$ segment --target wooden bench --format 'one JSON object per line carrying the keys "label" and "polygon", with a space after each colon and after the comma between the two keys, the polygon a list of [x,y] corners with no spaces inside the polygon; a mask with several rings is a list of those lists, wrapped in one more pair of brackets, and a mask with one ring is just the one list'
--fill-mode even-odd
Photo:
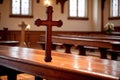
{"label": "wooden bench", "polygon": [[19,45],[19,41],[0,41],[0,45],[4,45],[13,46],[18,46]]}
{"label": "wooden bench", "polygon": [[108,52],[111,56],[112,61],[113,60],[117,60],[117,59],[120,54],[120,43],[118,42],[111,42],[111,45],[115,47],[112,47],[112,49],[108,49]]}
{"label": "wooden bench", "polygon": [[[85,35],[87,36],[83,35],[85,36],[79,35],[57,35],[59,36],[66,37],[75,38],[79,38],[88,39],[92,39],[103,40],[107,40],[116,41],[120,41],[120,36],[115,36],[111,35],[107,36],[108,35],[104,36],[97,36]],[[84,46],[85,49],[96,50],[100,49],[97,47],[88,46]],[[120,27],[119,26],[119,28],[120,28]],[[116,28],[116,30],[117,30],[117,29]]]}
{"label": "wooden bench", "polygon": [[[24,73],[22,72],[8,68],[1,65],[0,66],[0,76],[8,75],[7,76],[7,80],[17,80],[17,74]],[[9,46],[18,46],[19,42],[20,41],[0,41],[0,46],[4,46],[2,47],[0,48],[1,51],[3,48],[3,47],[7,47],[6,48],[6,50],[10,50],[7,48]],[[35,80],[43,80],[39,77],[35,76]]]}
{"label": "wooden bench", "polygon": [[85,36],[79,35],[58,35],[64,37],[79,38],[92,39],[105,40],[120,41],[120,36],[107,35],[102,36],[98,36],[86,35],[87,36],[83,35]]}
{"label": "wooden bench", "polygon": [[[78,38],[74,37],[76,38],[71,37],[67,37],[53,36],[52,39],[53,42],[63,43],[64,44],[75,45],[79,45],[79,55],[86,55],[86,49],[83,47],[86,46],[98,47],[98,48],[100,51],[100,56],[101,54],[100,58],[105,59],[107,59],[107,49],[120,50],[120,49],[117,48],[120,46],[117,46],[113,45],[112,41],[113,42],[117,42],[117,44],[115,45],[120,45],[120,42],[118,41],[105,40],[93,39],[82,38]],[[65,48],[68,49],[69,49],[68,51],[70,52],[70,49],[70,48]]]}
{"label": "wooden bench", "polygon": [[[52,51],[52,62],[45,62],[44,59],[45,55],[43,50],[34,49],[26,48],[16,47],[0,46],[0,65],[22,72],[28,73],[36,76],[41,77],[48,80],[84,80],[119,80],[120,78],[120,63],[119,61],[115,61],[103,59],[101,59],[94,57],[86,56],[82,56],[70,54],[66,54],[59,52]],[[15,79],[10,79],[13,80]],[[43,79],[38,79],[41,80]]]}
{"label": "wooden bench", "polygon": [[[0,76],[7,75],[7,78],[8,80],[17,80],[17,77],[16,76],[17,76],[17,74],[21,73],[22,72],[16,71],[6,67],[4,67],[0,65]],[[19,43],[19,41],[0,41],[0,45],[7,45],[7,46],[18,46]],[[13,75],[14,74],[14,75]],[[15,75],[16,75],[16,76]],[[12,79],[11,79],[12,78]],[[13,79],[14,78],[14,79]]]}
{"label": "wooden bench", "polygon": [[8,28],[3,28],[1,38],[1,40],[5,40],[3,41],[7,40],[8,36],[7,38],[8,32]]}

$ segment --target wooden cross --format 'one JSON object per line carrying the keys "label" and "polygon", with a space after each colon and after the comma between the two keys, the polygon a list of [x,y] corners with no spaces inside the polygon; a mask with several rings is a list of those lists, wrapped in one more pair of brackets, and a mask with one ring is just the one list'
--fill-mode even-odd
{"label": "wooden cross", "polygon": [[27,23],[26,25],[24,21],[23,20],[21,24],[19,24],[19,27],[21,27],[21,39],[20,46],[22,47],[26,47],[27,46],[25,42],[25,30],[27,26]]}
{"label": "wooden cross", "polygon": [[38,19],[35,21],[35,25],[39,26],[42,25],[46,25],[47,27],[45,39],[45,44],[46,42],[45,46],[45,50],[46,48],[45,53],[45,62],[51,62],[52,59],[51,54],[51,49],[52,45],[51,47],[52,42],[51,38],[52,34],[52,26],[56,26],[61,27],[63,23],[62,22],[61,20],[57,21],[52,21],[52,19],[53,7],[52,6],[48,6],[47,9],[46,14],[47,12],[47,20],[42,20]]}

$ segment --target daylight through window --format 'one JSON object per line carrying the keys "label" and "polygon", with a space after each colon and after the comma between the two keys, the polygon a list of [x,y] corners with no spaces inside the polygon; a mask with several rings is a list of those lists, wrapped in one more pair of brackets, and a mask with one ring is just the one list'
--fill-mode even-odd
{"label": "daylight through window", "polygon": [[110,0],[110,17],[120,17],[120,1],[118,0]]}
{"label": "daylight through window", "polygon": [[77,18],[81,17],[82,18],[87,17],[87,0],[69,0],[69,17],[79,17]]}
{"label": "daylight through window", "polygon": [[33,0],[12,0],[12,12],[11,10],[12,15],[32,15],[32,8],[31,1]]}

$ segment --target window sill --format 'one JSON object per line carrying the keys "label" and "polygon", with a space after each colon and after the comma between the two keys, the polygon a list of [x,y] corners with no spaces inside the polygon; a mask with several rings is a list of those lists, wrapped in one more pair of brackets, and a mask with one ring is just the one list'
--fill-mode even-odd
{"label": "window sill", "polygon": [[73,20],[88,20],[88,18],[86,17],[68,17],[68,19]]}
{"label": "window sill", "polygon": [[109,17],[109,20],[120,20],[120,17]]}
{"label": "window sill", "polygon": [[8,17],[15,18],[33,18],[33,16],[31,15],[11,15]]}

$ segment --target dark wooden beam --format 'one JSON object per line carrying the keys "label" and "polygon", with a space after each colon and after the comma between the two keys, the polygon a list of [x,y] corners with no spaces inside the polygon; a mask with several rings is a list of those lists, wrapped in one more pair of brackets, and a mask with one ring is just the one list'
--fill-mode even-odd
{"label": "dark wooden beam", "polygon": [[107,0],[102,0],[101,3],[101,32],[105,31],[104,30],[104,11],[105,1]]}
{"label": "dark wooden beam", "polygon": [[61,13],[64,13],[64,5],[67,0],[56,0],[56,4],[60,3],[61,5]]}

